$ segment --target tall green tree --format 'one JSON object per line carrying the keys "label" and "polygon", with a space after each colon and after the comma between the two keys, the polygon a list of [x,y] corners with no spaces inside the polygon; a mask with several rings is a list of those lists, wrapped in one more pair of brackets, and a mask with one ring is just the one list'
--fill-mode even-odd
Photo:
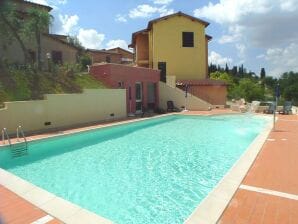
{"label": "tall green tree", "polygon": [[1,0],[0,3],[0,29],[1,39],[9,45],[10,43],[11,45],[11,40],[16,40],[20,47],[24,56],[24,60],[25,64],[27,63],[28,59],[28,54],[27,49],[25,45],[24,40],[22,37],[22,33],[24,28],[24,23],[18,14],[16,10],[16,6],[11,1],[7,0]]}
{"label": "tall green tree", "polygon": [[225,68],[225,72],[228,73],[229,73],[229,68],[226,62]]}
{"label": "tall green tree", "polygon": [[265,81],[266,75],[265,68],[261,68],[260,76],[261,82],[262,87],[265,88]]}
{"label": "tall green tree", "polygon": [[260,76],[261,80],[264,80],[266,76],[265,68],[261,68]]}
{"label": "tall green tree", "polygon": [[28,17],[24,25],[24,33],[27,37],[31,38],[34,37],[36,41],[37,49],[37,61],[38,69],[41,70],[42,66],[41,53],[42,45],[41,40],[43,32],[44,33],[48,33],[48,28],[51,23],[53,18],[47,11],[35,8],[30,8],[28,11]]}
{"label": "tall green tree", "polygon": [[298,72],[286,72],[288,73],[284,73],[279,80],[281,92],[282,97],[286,100],[291,101],[293,101],[295,105],[298,105]]}

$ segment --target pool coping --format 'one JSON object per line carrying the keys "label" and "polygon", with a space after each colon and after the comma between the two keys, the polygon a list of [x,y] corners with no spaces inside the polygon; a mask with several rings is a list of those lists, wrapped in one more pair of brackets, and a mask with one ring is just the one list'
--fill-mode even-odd
{"label": "pool coping", "polygon": [[186,220],[183,224],[199,224],[197,223],[212,224],[217,223],[226,208],[231,200],[233,196],[241,184],[242,181],[248,172],[262,148],[265,142],[273,128],[273,124],[270,122],[254,140],[248,147],[245,151],[241,156],[225,175],[218,183],[214,189],[206,196],[194,210],[190,216]]}
{"label": "pool coping", "polygon": [[[218,220],[234,194],[263,145],[272,128],[272,124],[270,124],[258,135],[230,170],[220,181],[217,185],[196,208],[192,214],[188,218],[185,222],[186,224],[199,223],[214,223]],[[49,214],[67,224],[86,223],[96,223],[100,224],[113,223],[112,221],[79,206],[53,194],[7,171],[1,168],[0,169],[0,184]],[[176,113],[172,113],[170,114],[165,114],[153,117],[122,121],[95,127],[91,127],[87,130],[75,130],[70,133],[64,133],[51,136],[43,137],[39,139],[32,139],[27,141],[34,141],[82,132],[82,131],[86,131],[136,122],[177,114],[186,115],[190,114]],[[207,114],[208,115],[193,115],[196,116],[214,116]]]}

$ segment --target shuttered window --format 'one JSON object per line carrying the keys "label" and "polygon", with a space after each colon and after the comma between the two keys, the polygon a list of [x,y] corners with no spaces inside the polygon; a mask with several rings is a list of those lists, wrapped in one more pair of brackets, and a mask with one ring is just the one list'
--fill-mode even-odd
{"label": "shuttered window", "polygon": [[183,32],[182,35],[182,39],[183,41],[182,46],[185,47],[194,47],[194,33],[192,32]]}

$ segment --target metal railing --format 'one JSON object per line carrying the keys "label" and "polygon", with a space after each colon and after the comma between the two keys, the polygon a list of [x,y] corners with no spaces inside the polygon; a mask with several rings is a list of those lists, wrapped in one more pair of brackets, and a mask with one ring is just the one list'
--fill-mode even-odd
{"label": "metal railing", "polygon": [[20,142],[20,133],[22,137],[23,138],[25,143],[27,144],[27,140],[24,134],[23,130],[21,126],[18,126],[16,131],[17,135],[17,141]]}
{"label": "metal railing", "polygon": [[10,146],[11,144],[11,142],[9,136],[7,132],[7,129],[5,128],[3,128],[2,131],[1,135],[2,133],[2,142],[4,146],[5,142],[5,136],[8,142]]}

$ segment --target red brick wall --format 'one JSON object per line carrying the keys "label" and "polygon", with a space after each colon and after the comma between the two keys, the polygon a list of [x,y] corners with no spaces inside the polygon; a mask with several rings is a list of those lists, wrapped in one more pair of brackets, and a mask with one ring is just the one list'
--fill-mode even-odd
{"label": "red brick wall", "polygon": [[111,60],[110,63],[116,63],[121,64],[121,60],[122,56],[121,54],[118,54],[106,52],[88,52],[88,53],[90,56],[92,60],[92,63],[99,63],[106,62],[106,57],[109,56]]}

